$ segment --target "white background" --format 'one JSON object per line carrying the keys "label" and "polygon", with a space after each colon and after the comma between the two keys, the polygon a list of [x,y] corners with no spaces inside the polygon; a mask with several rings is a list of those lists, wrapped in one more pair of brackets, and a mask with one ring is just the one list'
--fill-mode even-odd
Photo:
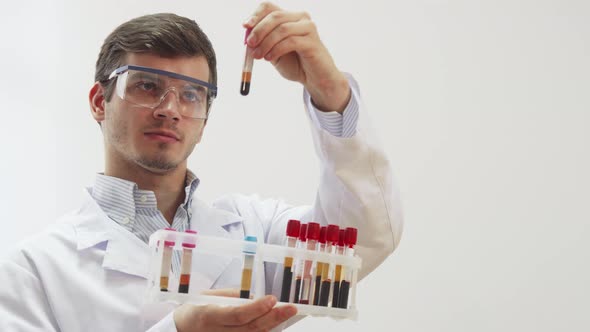
{"label": "white background", "polygon": [[[352,72],[359,81],[374,124],[393,163],[402,196],[406,225],[400,248],[358,287],[360,317],[357,322],[310,318],[294,327],[293,331],[329,329],[347,331],[590,331],[590,190],[590,156],[590,1],[321,1],[278,1],[286,8],[309,11],[341,70]],[[298,205],[313,201],[317,166],[301,101],[301,87],[280,78],[269,63],[255,63],[251,95],[243,98],[238,92],[244,50],[241,23],[256,6],[256,1],[20,1],[0,4],[0,84],[2,160],[1,164],[0,252],[4,252],[30,234],[40,231],[80,202],[82,187],[92,184],[95,173],[103,169],[102,135],[90,116],[87,95],[93,81],[94,66],[102,40],[121,22],[142,14],[167,11],[194,18],[210,37],[218,55],[220,93],[202,141],[188,163],[202,180],[197,196],[209,200],[228,192],[258,193],[263,196],[280,197]]]}

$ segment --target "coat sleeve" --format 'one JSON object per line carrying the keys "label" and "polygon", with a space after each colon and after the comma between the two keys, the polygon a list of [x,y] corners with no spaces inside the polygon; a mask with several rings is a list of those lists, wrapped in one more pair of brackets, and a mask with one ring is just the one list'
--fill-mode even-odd
{"label": "coat sleeve", "polygon": [[[315,221],[324,225],[336,224],[342,227],[358,227],[358,240],[355,252],[364,260],[358,278],[363,278],[385,260],[399,243],[402,231],[402,217],[400,200],[393,178],[391,163],[375,137],[362,102],[358,86],[355,80],[349,76],[352,95],[349,106],[358,107],[358,119],[355,133],[350,137],[338,137],[321,128],[317,120],[309,94],[304,91],[304,100],[311,123],[311,129],[316,153],[320,161],[320,180],[314,205],[294,207],[279,200],[270,199],[262,200],[257,196],[233,196],[222,199],[215,204],[219,207],[237,213],[250,222],[245,222],[245,229],[254,224],[262,225],[265,243],[284,244],[285,229],[289,219],[298,219],[304,222]],[[277,271],[273,268],[268,268],[266,282],[267,291],[277,292],[275,284]]]}
{"label": "coat sleeve", "polygon": [[6,260],[0,262],[0,300],[0,331],[59,331],[58,324],[55,319],[48,301],[42,284],[34,269],[30,269],[25,262]]}
{"label": "coat sleeve", "polygon": [[[320,182],[312,212],[312,219],[323,224],[336,224],[342,227],[358,227],[358,240],[355,252],[364,260],[358,277],[362,278],[375,269],[399,244],[402,231],[402,213],[398,191],[394,182],[391,163],[378,141],[370,125],[368,115],[362,102],[358,85],[350,75],[349,77],[352,94],[350,104],[357,104],[359,111],[356,133],[348,138],[336,137],[312,124],[312,132],[315,149],[320,161]],[[309,94],[304,92],[304,101],[308,110],[313,108]],[[313,121],[314,112],[308,112]]]}

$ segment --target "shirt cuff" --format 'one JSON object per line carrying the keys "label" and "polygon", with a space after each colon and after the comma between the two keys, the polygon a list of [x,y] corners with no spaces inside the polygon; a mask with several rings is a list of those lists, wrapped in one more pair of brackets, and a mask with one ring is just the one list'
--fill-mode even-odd
{"label": "shirt cuff", "polygon": [[[344,110],[341,114],[337,112],[325,112],[318,110],[312,102],[309,94],[305,89],[304,94],[304,101],[310,113],[311,118],[315,125],[325,130],[333,136],[346,138],[354,136],[356,132],[359,114],[359,100],[357,100],[357,94],[353,91],[349,102]],[[351,76],[347,74],[349,85],[352,89],[357,85],[350,81],[354,80]]]}

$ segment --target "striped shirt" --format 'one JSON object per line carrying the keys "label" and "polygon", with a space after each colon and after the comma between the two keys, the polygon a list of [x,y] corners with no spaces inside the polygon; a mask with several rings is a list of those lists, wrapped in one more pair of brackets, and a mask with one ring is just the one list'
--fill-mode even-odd
{"label": "striped shirt", "polygon": [[[190,229],[191,212],[189,208],[193,194],[199,184],[199,180],[191,171],[187,170],[185,193],[185,200],[177,209],[171,226],[158,208],[154,191],[139,189],[136,183],[122,179],[101,174],[97,174],[94,185],[91,190],[91,195],[105,213],[114,221],[138,237],[142,241],[147,244],[151,234],[160,229],[169,227],[181,232]],[[173,271],[179,271],[180,261],[180,256],[175,254],[173,258]]]}

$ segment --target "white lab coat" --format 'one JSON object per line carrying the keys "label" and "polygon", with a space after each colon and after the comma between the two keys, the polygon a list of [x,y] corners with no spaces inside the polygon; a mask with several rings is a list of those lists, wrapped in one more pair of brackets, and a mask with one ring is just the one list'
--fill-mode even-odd
{"label": "white lab coat", "polygon": [[[82,206],[74,212],[65,216],[49,230],[22,244],[0,263],[0,331],[61,331],[65,332],[98,331],[175,331],[170,307],[147,307],[142,304],[147,282],[150,255],[147,245],[107,217],[86,190]],[[290,219],[359,227],[356,251],[363,259],[361,278],[377,267],[393,250],[400,240],[402,225],[399,201],[394,186],[389,162],[380,148],[376,145],[366,124],[366,116],[361,105],[357,134],[350,138],[334,137],[314,124],[312,130],[316,150],[321,162],[321,177],[315,205],[306,207],[291,207],[278,200],[261,200],[256,196],[231,195],[221,198],[211,206],[195,198],[192,204],[191,227],[201,234],[241,240],[247,235],[254,235],[268,243],[283,244],[286,222]],[[239,287],[242,266],[228,258],[219,258],[198,262],[201,273],[193,274],[190,285],[199,289]],[[276,267],[266,267],[265,287],[267,293],[279,294],[280,282],[275,282],[279,277]],[[351,80],[354,99],[361,101],[355,81]],[[309,96],[305,95],[306,108],[311,109]],[[309,112],[312,123],[318,123],[313,112]]]}

